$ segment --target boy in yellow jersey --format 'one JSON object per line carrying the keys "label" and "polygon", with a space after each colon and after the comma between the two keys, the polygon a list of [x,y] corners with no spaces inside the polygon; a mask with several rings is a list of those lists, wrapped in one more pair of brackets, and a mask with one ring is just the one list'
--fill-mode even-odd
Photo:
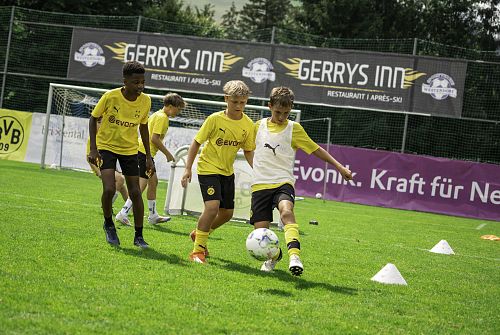
{"label": "boy in yellow jersey", "polygon": [[[326,162],[332,164],[346,180],[352,179],[352,173],[335,159],[325,150],[311,140],[301,125],[288,119],[289,114],[293,106],[294,94],[288,87],[277,87],[272,90],[268,106],[272,114],[271,118],[261,119],[255,124],[254,131],[256,142],[256,147],[253,159],[253,169],[251,211],[250,223],[256,228],[268,228],[273,217],[272,212],[275,207],[279,210],[281,220],[284,226],[285,241],[288,249],[289,259],[289,269],[293,275],[300,276],[304,270],[300,257],[300,247],[299,232],[294,213],[294,201],[295,197],[293,169],[296,149],[301,149],[308,154],[312,154]],[[263,263],[261,270],[268,272],[272,271],[282,256],[281,249],[279,254],[273,259],[268,260]]]}
{"label": "boy in yellow jersey", "polygon": [[[138,127],[146,150],[146,168],[150,175],[154,170],[149,147],[148,116],[151,106],[151,98],[143,93],[145,81],[144,76],[145,70],[143,65],[136,61],[129,61],[123,65],[124,86],[107,92],[102,96],[92,112],[89,123],[90,145],[90,150],[87,161],[100,167],[103,190],[101,199],[104,218],[104,229],[108,243],[116,246],[120,244],[112,218],[112,199],[115,192],[115,172],[116,162],[119,161],[133,205],[135,233],[134,245],[143,248],[149,247],[142,236],[144,207],[139,184],[139,171],[137,155],[138,149]],[[102,116],[102,123],[98,133],[97,131],[97,119]]]}
{"label": "boy in yellow jersey", "polygon": [[223,88],[225,101],[227,105],[226,109],[208,116],[195,137],[188,151],[185,170],[181,182],[182,186],[186,187],[192,176],[192,165],[201,145],[206,142],[199,157],[197,168],[198,178],[204,203],[204,209],[199,218],[196,230],[191,233],[191,237],[194,241],[194,247],[189,256],[190,260],[199,263],[206,263],[206,257],[208,253],[207,244],[209,233],[231,219],[234,211],[234,199],[235,191],[233,166],[238,150],[242,148],[247,161],[251,164],[255,142],[253,136],[253,121],[243,112],[250,93],[248,86],[243,81],[234,80],[226,83]]}
{"label": "boy in yellow jersey", "polygon": [[[125,180],[122,174],[115,169],[115,187],[116,191],[114,195],[112,200],[112,204],[114,203],[120,192],[124,201],[126,201],[128,197],[128,193],[127,189],[125,185]],[[89,162],[88,163],[92,170],[97,177],[101,178],[101,173],[99,167]],[[88,138],[86,152],[87,158],[90,152],[90,138]],[[97,132],[101,124],[102,118],[97,119]],[[129,224],[123,223],[129,225]]]}
{"label": "boy in yellow jersey", "polygon": [[[164,98],[164,107],[153,114],[149,118],[148,124],[150,143],[151,156],[154,157],[158,151],[161,151],[166,157],[169,162],[175,159],[168,149],[164,146],[163,142],[169,126],[169,118],[174,117],[185,107],[185,103],[182,97],[175,93],[167,93]],[[147,195],[149,212],[148,221],[152,224],[156,224],[169,221],[171,217],[163,217],[158,214],[156,208],[156,194],[158,182],[157,174],[155,173],[149,177],[146,172],[146,152],[141,138],[139,141],[139,150],[138,154],[139,168],[139,180],[141,192],[143,192],[147,185]],[[129,197],[121,210],[116,216],[116,220],[124,224],[128,224],[128,213],[132,207],[132,202]]]}

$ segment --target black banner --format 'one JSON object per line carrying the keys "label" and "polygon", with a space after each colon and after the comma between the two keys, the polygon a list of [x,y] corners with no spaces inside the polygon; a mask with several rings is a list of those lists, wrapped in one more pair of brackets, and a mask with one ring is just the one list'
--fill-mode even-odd
{"label": "black banner", "polygon": [[276,86],[289,86],[295,93],[297,102],[365,109],[425,114],[445,115],[461,117],[463,93],[467,62],[459,60],[334,49],[312,48],[198,38],[194,37],[86,29],[74,29],[67,78],[97,82],[122,83],[121,67],[125,61],[137,60],[146,66],[146,85],[150,87],[221,95],[223,86],[228,80],[239,79],[245,81],[252,90],[252,97],[267,98],[271,89]]}

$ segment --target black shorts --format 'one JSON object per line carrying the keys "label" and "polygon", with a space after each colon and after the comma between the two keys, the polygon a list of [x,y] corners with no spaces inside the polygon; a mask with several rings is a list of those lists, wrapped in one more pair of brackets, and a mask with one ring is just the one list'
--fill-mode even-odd
{"label": "black shorts", "polygon": [[265,221],[271,222],[273,219],[273,209],[278,207],[279,202],[283,200],[287,200],[294,203],[295,195],[295,191],[293,186],[289,184],[285,184],[273,189],[266,189],[258,191],[252,193],[251,202],[251,212],[250,223],[253,224],[256,222]]}
{"label": "black shorts", "polygon": [[116,168],[117,161],[119,162],[123,175],[128,176],[138,176],[139,174],[138,160],[136,154],[132,155],[122,155],[106,150],[99,150],[99,153],[102,159],[102,164],[99,170],[111,169],[115,170]]}
{"label": "black shorts", "polygon": [[234,199],[235,193],[234,174],[227,176],[222,175],[218,174],[212,174],[208,175],[198,175],[198,179],[200,186],[201,191],[204,202],[212,200],[219,200],[220,202],[219,208],[230,209],[234,209]]}
{"label": "black shorts", "polygon": [[[139,169],[139,175],[140,177],[145,179],[149,179],[149,178],[146,173],[146,155],[143,153],[139,151],[137,155],[138,159]],[[153,158],[152,156],[153,165],[153,167],[155,163]]]}

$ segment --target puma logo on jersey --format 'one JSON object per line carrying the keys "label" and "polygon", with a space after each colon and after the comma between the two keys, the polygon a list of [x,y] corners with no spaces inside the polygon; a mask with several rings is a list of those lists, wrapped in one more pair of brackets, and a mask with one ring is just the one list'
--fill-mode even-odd
{"label": "puma logo on jersey", "polygon": [[116,106],[113,106],[113,108],[118,114],[119,110]]}
{"label": "puma logo on jersey", "polygon": [[225,135],[225,129],[219,128],[219,130],[223,132]]}
{"label": "puma logo on jersey", "polygon": [[276,151],[275,153],[276,148],[280,145],[278,144],[273,148],[270,144],[266,143],[265,142],[264,147],[271,149],[273,152],[274,156],[276,156]]}

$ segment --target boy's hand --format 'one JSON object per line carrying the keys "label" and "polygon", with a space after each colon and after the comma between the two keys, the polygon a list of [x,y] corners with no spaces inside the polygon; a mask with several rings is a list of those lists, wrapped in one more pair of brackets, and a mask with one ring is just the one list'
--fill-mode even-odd
{"label": "boy's hand", "polygon": [[339,172],[340,172],[344,179],[348,181],[348,180],[352,180],[352,172],[348,169],[346,167],[342,166],[342,167]]}
{"label": "boy's hand", "polygon": [[155,172],[155,168],[153,163],[152,160],[151,156],[147,156],[146,161],[146,175],[150,178]]}
{"label": "boy's hand", "polygon": [[185,169],[184,175],[183,176],[181,180],[181,184],[183,188],[186,188],[189,182],[190,183],[191,181],[192,173],[190,169]]}
{"label": "boy's hand", "polygon": [[88,162],[100,168],[102,165],[102,158],[99,153],[97,149],[91,150],[93,149],[91,149],[87,157]]}
{"label": "boy's hand", "polygon": [[169,151],[167,155],[166,153],[167,162],[174,161],[174,157],[173,156]]}

